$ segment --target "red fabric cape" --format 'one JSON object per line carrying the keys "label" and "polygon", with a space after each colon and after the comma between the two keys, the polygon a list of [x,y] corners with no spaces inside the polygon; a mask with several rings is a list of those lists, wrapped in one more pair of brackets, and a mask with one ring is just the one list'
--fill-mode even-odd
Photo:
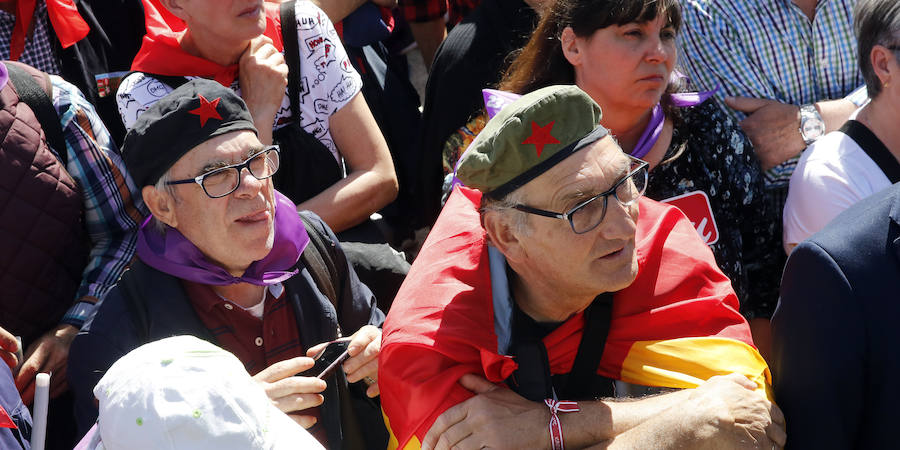
{"label": "red fabric cape", "polygon": [[[504,380],[518,367],[511,358],[497,354],[497,337],[494,331],[490,273],[485,236],[477,210],[480,200],[479,191],[457,187],[450,197],[393,303],[384,325],[379,375],[383,409],[396,444],[401,448],[415,435],[420,441],[440,413],[473,395],[456,383],[463,374],[476,372],[497,383]],[[661,341],[686,337],[713,336],[732,339],[752,346],[749,327],[738,311],[738,302],[728,279],[719,269],[709,248],[702,242],[693,226],[677,208],[642,198],[636,236],[639,270],[637,278],[629,287],[615,294],[611,326],[598,373],[614,379],[621,379],[622,365],[634,343],[641,341]],[[577,314],[544,339],[553,373],[566,373],[571,370],[584,323],[583,314]]]}
{"label": "red fabric cape", "polygon": [[[173,76],[196,76],[213,79],[229,88],[238,75],[238,64],[224,66],[200,57],[189,54],[182,49],[180,42],[186,27],[185,22],[172,14],[156,0],[142,0],[144,5],[146,28],[147,33],[143,39],[142,45],[131,66],[131,70],[154,74]],[[283,51],[279,8],[277,4],[265,2],[267,26],[264,35],[272,39],[277,50]]]}

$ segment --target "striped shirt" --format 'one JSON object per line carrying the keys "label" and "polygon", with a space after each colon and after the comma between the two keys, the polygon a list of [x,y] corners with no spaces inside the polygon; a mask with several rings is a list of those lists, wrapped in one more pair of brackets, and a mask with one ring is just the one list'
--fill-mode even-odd
{"label": "striped shirt", "polygon": [[134,255],[137,229],[144,207],[138,192],[126,170],[118,149],[93,107],[75,86],[56,76],[51,76],[53,87],[53,104],[59,116],[68,154],[66,169],[81,188],[84,202],[84,219],[91,246],[90,255],[72,306],[60,322],[80,327],[93,313],[96,304],[115,285]]}
{"label": "striped shirt", "polygon": [[[813,22],[790,0],[685,0],[683,4],[684,26],[680,34],[681,60],[682,68],[700,88],[709,89],[720,84],[719,96],[742,96],[771,99],[794,105],[808,104],[823,100],[847,98],[860,106],[866,100],[864,81],[857,64],[857,50],[852,11],[856,0],[819,0]],[[785,187],[797,162],[796,157],[769,171],[766,178],[770,186]],[[745,113],[725,108],[738,121],[745,117]]]}

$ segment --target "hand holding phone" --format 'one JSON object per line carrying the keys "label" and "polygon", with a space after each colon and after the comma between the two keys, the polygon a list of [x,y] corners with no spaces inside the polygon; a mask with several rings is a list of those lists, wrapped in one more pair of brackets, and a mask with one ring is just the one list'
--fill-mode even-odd
{"label": "hand holding phone", "polygon": [[350,342],[350,338],[340,338],[329,343],[313,357],[315,363],[314,367],[298,375],[323,379],[329,377],[334,370],[349,357],[348,347]]}
{"label": "hand holding phone", "polygon": [[287,414],[296,422],[306,429],[316,424],[316,417],[305,410],[321,405],[324,399],[321,393],[326,390],[327,386],[325,381],[311,377],[297,377],[298,372],[305,372],[314,365],[314,361],[308,357],[295,357],[272,364],[252,377],[261,384],[266,394],[279,409]]}

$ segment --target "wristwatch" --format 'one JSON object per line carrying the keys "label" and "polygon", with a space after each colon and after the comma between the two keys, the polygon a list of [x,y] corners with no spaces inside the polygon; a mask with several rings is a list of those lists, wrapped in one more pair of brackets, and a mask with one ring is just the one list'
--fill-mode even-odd
{"label": "wristwatch", "polygon": [[825,133],[825,125],[821,116],[816,107],[812,104],[807,104],[800,107],[800,122],[799,131],[807,146],[813,143]]}

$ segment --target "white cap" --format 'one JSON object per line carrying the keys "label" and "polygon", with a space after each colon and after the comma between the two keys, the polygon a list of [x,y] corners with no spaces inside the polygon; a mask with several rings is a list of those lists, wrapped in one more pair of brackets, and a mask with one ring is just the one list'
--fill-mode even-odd
{"label": "white cap", "polygon": [[321,445],[306,431],[274,406],[260,385],[254,381],[234,355],[214,345],[193,336],[176,336],[143,345],[118,360],[107,372],[94,389],[94,394],[99,400],[98,428],[101,442],[94,448],[98,450],[185,449],[233,450],[244,449],[322,449]]}

